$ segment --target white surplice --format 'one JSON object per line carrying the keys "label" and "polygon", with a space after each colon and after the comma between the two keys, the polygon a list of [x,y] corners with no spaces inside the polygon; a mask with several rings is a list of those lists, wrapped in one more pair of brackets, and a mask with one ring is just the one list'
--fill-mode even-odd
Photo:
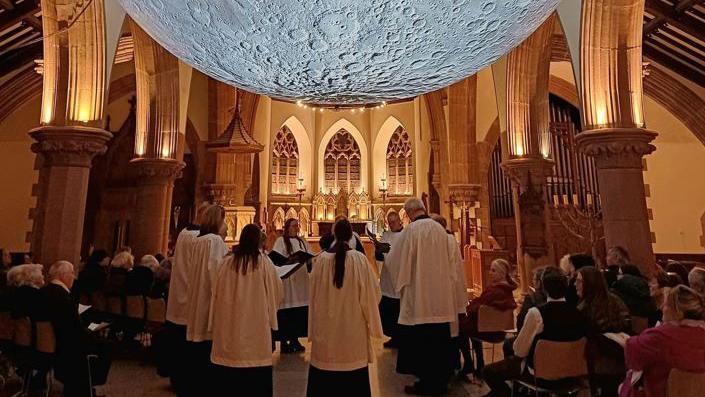
{"label": "white surplice", "polygon": [[191,259],[191,254],[200,230],[193,230],[183,229],[178,235],[174,250],[169,288],[169,298],[167,304],[166,319],[171,322],[180,325],[186,325],[187,321],[187,313],[188,291],[189,282],[188,273],[192,264]]}
{"label": "white surplice", "polygon": [[399,324],[406,325],[452,323],[457,321],[456,283],[457,271],[454,264],[454,253],[450,248],[449,239],[445,229],[433,219],[423,218],[411,222],[401,233],[395,245],[391,247],[389,255],[391,259],[400,263],[399,270],[395,286],[401,297],[400,307]]}
{"label": "white surplice", "polygon": [[[380,286],[382,295],[389,298],[400,299],[400,295],[395,288],[395,282],[397,278],[400,264],[398,262],[398,256],[389,256],[388,253],[384,255],[384,261],[380,273]],[[394,246],[402,232],[385,231],[382,235],[381,240],[382,242],[390,244],[390,246]]]}
{"label": "white surplice", "polygon": [[198,342],[211,340],[211,334],[208,328],[209,313],[212,288],[219,269],[228,250],[226,245],[221,236],[213,234],[208,234],[196,238],[191,257],[191,266],[188,277],[189,281],[187,309],[187,332],[186,337],[187,341]]}
{"label": "white surplice", "polygon": [[[306,266],[301,266],[294,274],[283,280],[283,300],[281,305],[281,309],[292,308],[306,306],[309,304],[309,277]],[[286,257],[298,251],[303,251],[311,253],[311,249],[307,241],[303,240],[300,241],[294,238],[290,239],[292,250],[291,252],[287,252],[283,237],[279,237],[275,242],[272,250]]]}
{"label": "white surplice", "polygon": [[333,371],[350,371],[365,367],[372,362],[375,356],[372,341],[383,337],[378,307],[381,295],[376,276],[364,254],[351,249],[347,251],[343,284],[339,290],[333,283],[335,260],[335,253],[324,253],[317,257],[310,277],[311,283],[311,296],[310,300],[308,333],[311,344],[311,365],[319,369]]}
{"label": "white surplice", "polygon": [[[451,254],[452,267],[456,276],[451,279],[454,287],[454,304],[458,314],[465,314],[468,301],[464,264],[460,250],[460,247],[454,235],[448,234],[449,251]],[[459,325],[458,321],[451,322],[451,336],[457,336],[459,333]]]}
{"label": "white surplice", "polygon": [[247,274],[243,274],[235,268],[233,255],[229,254],[225,259],[218,272],[213,288],[210,310],[210,326],[213,341],[211,361],[216,364],[232,367],[259,367],[272,365],[271,330],[278,330],[277,313],[282,294],[282,280],[277,276],[275,268],[268,256],[261,254],[258,259],[257,267],[253,270],[253,264],[249,262]]}

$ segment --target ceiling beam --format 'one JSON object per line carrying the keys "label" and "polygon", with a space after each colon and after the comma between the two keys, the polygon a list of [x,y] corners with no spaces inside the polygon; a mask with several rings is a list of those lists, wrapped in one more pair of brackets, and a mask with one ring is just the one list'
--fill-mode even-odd
{"label": "ceiling beam", "polygon": [[35,13],[39,11],[40,7],[32,0],[26,0],[18,4],[15,4],[13,9],[8,10],[7,8],[0,16],[0,31],[4,30],[12,26],[29,17],[33,17]]}
{"label": "ceiling beam", "polygon": [[645,37],[657,30],[665,24],[669,24],[692,35],[693,36],[705,41],[705,25],[697,19],[684,13],[695,5],[705,3],[705,0],[681,0],[673,6],[668,5],[659,0],[648,0],[645,5],[645,10],[651,14],[655,15],[655,18],[650,21],[644,26],[643,33]]}
{"label": "ceiling beam", "polygon": [[702,73],[700,68],[683,63],[677,56],[670,53],[666,48],[650,42],[645,42],[643,46],[643,53],[645,57],[663,65],[687,79],[705,88],[705,74]]}

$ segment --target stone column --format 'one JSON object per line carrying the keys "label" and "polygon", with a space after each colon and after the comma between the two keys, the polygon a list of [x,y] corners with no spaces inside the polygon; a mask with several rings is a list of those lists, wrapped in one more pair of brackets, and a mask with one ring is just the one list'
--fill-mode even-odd
{"label": "stone column", "polygon": [[57,260],[68,260],[75,264],[79,263],[89,176],[92,160],[97,155],[102,154],[107,150],[106,143],[113,135],[102,129],[90,127],[74,126],[59,127],[51,126],[41,126],[28,132],[37,142],[32,145],[32,150],[40,157],[39,181],[37,185],[37,202],[33,216],[34,221],[31,248],[36,262],[49,266]]}
{"label": "stone column", "polygon": [[137,184],[136,205],[132,221],[129,241],[133,254],[137,259],[146,254],[167,253],[170,227],[172,194],[175,179],[179,177],[185,163],[172,159],[144,158],[137,158],[130,161],[135,173]]}
{"label": "stone column", "polygon": [[552,255],[549,243],[550,239],[550,233],[548,225],[549,214],[546,207],[545,192],[546,178],[552,174],[553,162],[540,156],[509,159],[503,162],[502,166],[512,181],[513,195],[517,233],[517,258],[522,292],[527,293],[529,289],[532,271],[537,267],[550,264]]}
{"label": "stone column", "polygon": [[642,271],[648,274],[654,269],[655,261],[652,246],[643,176],[643,156],[653,153],[655,146],[650,143],[658,134],[648,130],[636,128],[604,128],[583,132],[577,136],[576,141],[581,151],[595,158],[599,183],[606,247],[622,246],[629,252],[632,262],[640,267]]}

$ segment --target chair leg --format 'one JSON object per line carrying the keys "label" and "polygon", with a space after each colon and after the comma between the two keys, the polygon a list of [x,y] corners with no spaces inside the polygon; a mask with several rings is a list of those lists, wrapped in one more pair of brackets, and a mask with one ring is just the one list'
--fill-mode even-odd
{"label": "chair leg", "polygon": [[92,374],[90,362],[92,356],[88,355],[86,358],[88,379],[89,396],[94,397],[92,378]]}

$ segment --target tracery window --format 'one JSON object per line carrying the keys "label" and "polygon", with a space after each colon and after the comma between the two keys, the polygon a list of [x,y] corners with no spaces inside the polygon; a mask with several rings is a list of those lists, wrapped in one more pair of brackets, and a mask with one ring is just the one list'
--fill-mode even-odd
{"label": "tracery window", "polygon": [[403,127],[399,126],[392,135],[388,144],[386,154],[386,164],[389,193],[393,195],[413,195],[413,178],[412,149],[409,135]]}
{"label": "tracery window", "polygon": [[359,146],[352,135],[346,129],[340,129],[330,140],[326,148],[324,156],[325,180],[325,189],[337,192],[344,187],[349,192],[358,191],[361,183],[361,155]]}
{"label": "tracery window", "polygon": [[275,194],[292,195],[297,193],[296,186],[298,177],[299,153],[296,140],[290,129],[285,125],[278,131],[273,144],[272,163],[272,192]]}

